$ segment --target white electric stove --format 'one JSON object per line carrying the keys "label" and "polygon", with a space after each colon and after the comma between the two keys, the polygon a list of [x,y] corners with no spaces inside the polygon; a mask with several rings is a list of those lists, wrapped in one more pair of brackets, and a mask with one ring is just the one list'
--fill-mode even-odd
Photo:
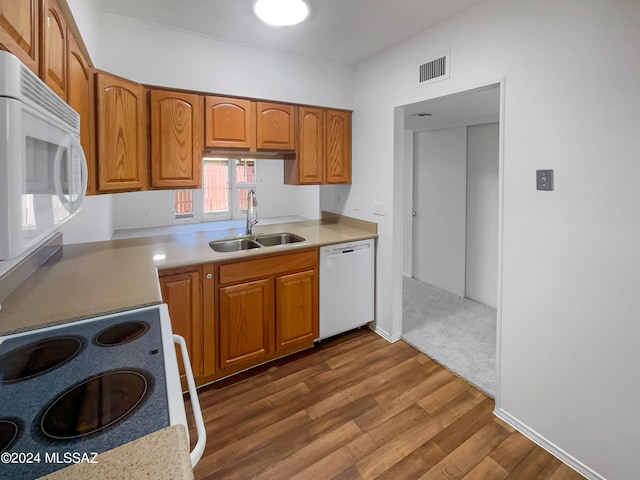
{"label": "white electric stove", "polygon": [[[148,307],[0,337],[0,479],[36,478],[79,461],[91,461],[95,455],[176,423],[187,424],[175,353],[174,341],[180,344],[181,337],[173,337],[166,304]],[[192,463],[196,464],[205,446],[199,440],[198,452],[192,452]],[[202,421],[191,376],[190,382],[198,411],[193,413]],[[198,424],[199,438],[204,428]]]}

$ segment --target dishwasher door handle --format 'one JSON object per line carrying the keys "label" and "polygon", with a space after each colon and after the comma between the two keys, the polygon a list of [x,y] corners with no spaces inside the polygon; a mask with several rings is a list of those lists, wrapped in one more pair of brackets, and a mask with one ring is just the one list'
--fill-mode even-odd
{"label": "dishwasher door handle", "polygon": [[191,463],[193,468],[198,463],[204,451],[206,443],[206,430],[197,394],[195,382],[192,371],[185,340],[179,335],[173,334],[173,341],[180,346],[191,402],[198,438],[197,442],[190,454]]}

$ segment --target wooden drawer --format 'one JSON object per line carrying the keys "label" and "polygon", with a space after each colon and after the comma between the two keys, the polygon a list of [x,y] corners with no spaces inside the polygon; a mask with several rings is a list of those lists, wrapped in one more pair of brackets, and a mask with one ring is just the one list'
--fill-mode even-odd
{"label": "wooden drawer", "polygon": [[226,285],[281,274],[287,272],[306,270],[317,268],[318,262],[318,250],[314,249],[294,253],[290,253],[251,260],[240,260],[233,263],[223,264],[219,266],[218,279],[218,286]]}

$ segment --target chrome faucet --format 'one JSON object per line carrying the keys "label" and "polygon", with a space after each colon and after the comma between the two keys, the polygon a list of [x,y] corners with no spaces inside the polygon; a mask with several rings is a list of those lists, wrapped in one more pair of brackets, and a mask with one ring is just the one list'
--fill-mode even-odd
{"label": "chrome faucet", "polygon": [[255,212],[255,217],[253,207],[257,206],[258,204],[256,196],[256,193],[254,189],[250,189],[248,193],[247,200],[247,207],[246,230],[246,234],[249,235],[253,233],[253,226],[258,223],[257,212]]}

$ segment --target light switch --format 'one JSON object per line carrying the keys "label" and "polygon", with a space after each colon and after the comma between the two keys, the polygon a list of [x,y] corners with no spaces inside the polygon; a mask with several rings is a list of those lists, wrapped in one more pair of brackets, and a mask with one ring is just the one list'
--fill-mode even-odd
{"label": "light switch", "polygon": [[554,179],[553,170],[537,170],[537,190],[550,191],[554,190]]}
{"label": "light switch", "polygon": [[374,215],[385,216],[386,214],[386,204],[383,202],[378,201],[374,201],[373,204],[373,213]]}

